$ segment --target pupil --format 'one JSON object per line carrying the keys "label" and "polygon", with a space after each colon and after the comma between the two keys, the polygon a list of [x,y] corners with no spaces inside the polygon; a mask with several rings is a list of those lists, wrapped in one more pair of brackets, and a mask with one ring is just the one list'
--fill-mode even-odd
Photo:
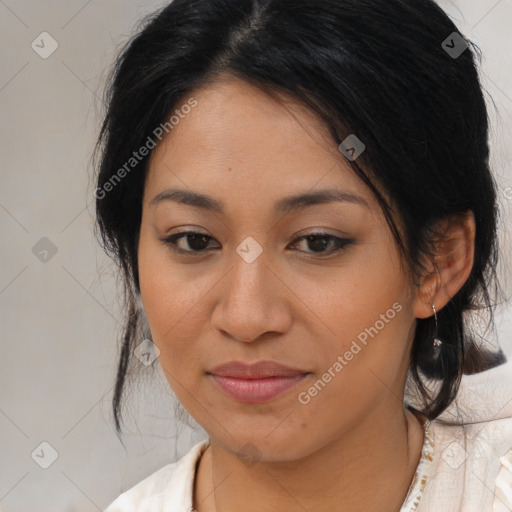
{"label": "pupil", "polygon": [[317,252],[316,249],[319,249],[318,253],[325,249],[327,244],[327,240],[326,237],[321,237],[309,236],[308,239],[310,244],[314,243],[309,247],[315,251],[313,252]]}
{"label": "pupil", "polygon": [[[207,246],[207,238],[209,238],[205,235],[189,235],[188,241],[189,243],[190,248],[194,250],[198,250],[198,251],[203,249],[206,248],[202,246],[202,244]],[[198,240],[200,242],[197,244]]]}

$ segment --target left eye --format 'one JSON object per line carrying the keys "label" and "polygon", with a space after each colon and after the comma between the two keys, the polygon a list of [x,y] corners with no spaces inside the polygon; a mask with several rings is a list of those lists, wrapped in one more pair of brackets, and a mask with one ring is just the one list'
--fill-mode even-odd
{"label": "left eye", "polygon": [[[198,232],[182,232],[160,240],[175,252],[192,254],[203,253],[208,249],[208,242],[214,239],[208,235]],[[322,254],[328,254],[336,252],[340,250],[353,241],[349,239],[343,239],[335,236],[322,233],[314,233],[300,237],[295,240],[290,247],[294,247],[299,243],[307,240],[307,244],[311,251],[301,251],[304,252],[310,252]],[[190,250],[179,246],[179,241],[185,240]]]}
{"label": "left eye", "polygon": [[[336,252],[340,250],[350,243],[352,241],[348,239],[344,239],[334,236],[321,233],[314,233],[312,234],[303,236],[296,240],[292,246],[296,245],[299,242],[306,240],[309,247],[313,249],[311,252],[316,253],[325,253],[327,254]],[[330,250],[325,250],[330,243],[332,243]],[[303,252],[309,252],[308,250]]]}

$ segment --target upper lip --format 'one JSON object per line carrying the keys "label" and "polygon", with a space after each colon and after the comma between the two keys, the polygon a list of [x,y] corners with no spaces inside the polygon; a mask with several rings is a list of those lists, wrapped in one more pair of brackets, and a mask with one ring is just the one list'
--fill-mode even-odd
{"label": "upper lip", "polygon": [[232,361],[216,367],[207,373],[213,374],[218,376],[227,377],[247,379],[258,379],[272,377],[292,377],[308,373],[308,372],[281,364],[274,361],[260,361],[250,364],[236,361]]}

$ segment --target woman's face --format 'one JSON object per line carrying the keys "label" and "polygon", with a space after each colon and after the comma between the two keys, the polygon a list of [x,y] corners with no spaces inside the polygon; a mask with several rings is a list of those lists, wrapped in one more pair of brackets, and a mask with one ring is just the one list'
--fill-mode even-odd
{"label": "woman's face", "polygon": [[[197,102],[153,152],[145,186],[138,257],[142,301],[165,376],[181,403],[213,439],[232,453],[253,452],[265,460],[294,460],[319,450],[358,426],[376,424],[386,415],[403,409],[402,395],[415,321],[413,313],[414,286],[403,272],[396,245],[374,196],[350,169],[349,164],[315,116],[292,102],[285,108],[248,84],[233,79],[192,93]],[[296,373],[249,381],[238,374],[223,375],[216,367],[231,362],[250,364],[263,361],[275,362],[293,369]],[[339,199],[328,201],[296,201],[282,207],[290,197],[314,194],[326,190]],[[170,189],[210,197],[215,209],[205,200],[186,205],[177,193],[170,199]],[[166,244],[163,239],[189,232],[199,232],[202,236],[184,236]]]}

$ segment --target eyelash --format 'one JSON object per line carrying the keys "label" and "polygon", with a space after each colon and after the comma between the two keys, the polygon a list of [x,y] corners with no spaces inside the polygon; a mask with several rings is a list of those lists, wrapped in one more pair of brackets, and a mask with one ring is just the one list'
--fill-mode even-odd
{"label": "eyelash", "polygon": [[[322,238],[334,241],[334,248],[330,250],[317,252],[313,251],[301,251],[312,254],[329,255],[339,252],[349,244],[353,243],[353,239],[345,239],[320,232],[314,232],[300,237],[293,242],[293,245],[295,245],[303,240],[310,238],[315,239],[322,239]],[[190,236],[190,235],[195,236],[204,237],[213,241],[213,238],[203,233],[194,231],[189,231],[175,234],[159,240],[170,248],[174,252],[189,256],[200,255],[209,251],[207,249],[199,251],[190,251],[181,249],[177,245],[178,240]]]}

